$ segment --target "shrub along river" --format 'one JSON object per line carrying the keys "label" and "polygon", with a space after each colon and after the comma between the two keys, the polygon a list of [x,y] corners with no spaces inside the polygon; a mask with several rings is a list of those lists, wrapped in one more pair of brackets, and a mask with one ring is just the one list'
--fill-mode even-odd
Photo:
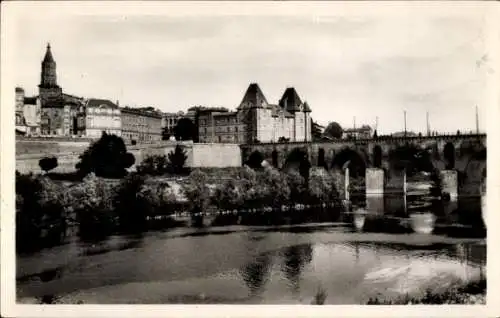
{"label": "shrub along river", "polygon": [[[352,199],[356,209],[361,206],[368,212],[362,229],[354,229],[352,214],[342,214],[337,222],[274,226],[231,225],[196,229],[184,227],[145,233],[132,236],[116,235],[99,241],[83,242],[73,235],[63,244],[31,253],[19,254],[17,258],[17,296],[20,303],[80,303],[91,304],[132,303],[136,304],[177,303],[306,304],[311,304],[320,290],[326,297],[325,304],[365,304],[371,296],[387,299],[407,294],[419,295],[429,288],[444,288],[459,281],[469,281],[485,278],[486,250],[479,198],[463,198],[456,202],[434,202],[421,196],[387,196],[371,198]],[[433,234],[417,234],[410,229],[408,216],[418,210],[431,211],[437,218]]]}

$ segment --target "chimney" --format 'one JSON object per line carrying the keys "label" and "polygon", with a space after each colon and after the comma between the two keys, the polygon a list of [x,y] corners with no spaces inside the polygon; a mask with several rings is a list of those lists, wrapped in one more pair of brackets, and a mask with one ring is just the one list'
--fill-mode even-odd
{"label": "chimney", "polygon": [[119,100],[116,100],[116,104],[119,108]]}

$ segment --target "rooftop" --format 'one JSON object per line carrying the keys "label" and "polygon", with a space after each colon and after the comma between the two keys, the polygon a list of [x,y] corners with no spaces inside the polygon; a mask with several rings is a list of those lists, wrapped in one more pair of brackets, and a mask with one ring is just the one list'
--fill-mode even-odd
{"label": "rooftop", "polygon": [[107,107],[116,109],[118,106],[116,104],[109,100],[105,99],[101,99],[91,98],[92,99],[88,99],[86,105],[88,107]]}
{"label": "rooftop", "polygon": [[300,111],[302,103],[302,102],[294,87],[288,87],[285,91],[282,97],[279,102],[279,105],[286,110],[290,112]]}
{"label": "rooftop", "polygon": [[246,109],[256,107],[265,107],[269,104],[268,103],[261,89],[260,88],[257,83],[251,83],[247,89],[247,90],[238,108],[239,109]]}

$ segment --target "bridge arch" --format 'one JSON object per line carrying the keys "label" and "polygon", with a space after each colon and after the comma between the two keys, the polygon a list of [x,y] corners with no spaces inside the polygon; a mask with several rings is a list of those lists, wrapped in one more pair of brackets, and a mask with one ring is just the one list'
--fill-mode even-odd
{"label": "bridge arch", "polygon": [[255,150],[250,154],[248,159],[246,163],[245,164],[249,166],[249,167],[253,169],[262,167],[262,163],[264,160],[264,156],[259,150]]}
{"label": "bridge arch", "polygon": [[350,176],[355,177],[364,176],[366,168],[366,164],[365,160],[362,155],[353,149],[345,148],[339,152],[335,155],[332,161],[331,167],[334,169],[340,169],[349,168],[349,172]]}
{"label": "bridge arch", "polygon": [[432,158],[432,150],[423,148],[416,145],[407,143],[407,144],[399,146],[389,151],[389,161],[390,169],[394,171],[401,171],[405,170],[407,175],[411,176],[416,173],[422,171],[429,172],[433,172],[435,169],[435,165]]}
{"label": "bridge arch", "polygon": [[307,179],[309,175],[309,170],[311,166],[307,150],[299,148],[293,148],[287,156],[283,167],[285,171],[293,169],[298,171],[303,177]]}

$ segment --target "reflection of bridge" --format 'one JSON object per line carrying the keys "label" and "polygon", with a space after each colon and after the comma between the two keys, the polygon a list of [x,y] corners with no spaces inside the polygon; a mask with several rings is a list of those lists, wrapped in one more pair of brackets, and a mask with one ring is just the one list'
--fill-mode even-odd
{"label": "reflection of bridge", "polygon": [[341,168],[347,161],[356,168],[363,169],[370,167],[376,167],[383,168],[387,171],[394,171],[400,161],[411,160],[408,156],[417,157],[424,153],[432,164],[432,168],[440,170],[449,169],[455,169],[461,172],[477,171],[480,176],[486,173],[486,134],[477,134],[475,135],[453,135],[410,137],[384,137],[372,139],[354,140],[335,140],[324,142],[312,142],[268,143],[249,144],[241,145],[242,153],[242,162],[248,162],[254,157],[260,158],[279,168],[284,168],[296,164],[305,159],[313,166],[329,168]]}

